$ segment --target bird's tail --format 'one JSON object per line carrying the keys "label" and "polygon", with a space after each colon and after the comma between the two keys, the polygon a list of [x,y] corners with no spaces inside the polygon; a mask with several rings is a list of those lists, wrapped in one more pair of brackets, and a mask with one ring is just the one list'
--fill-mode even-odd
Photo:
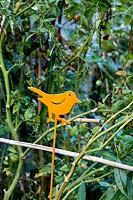
{"label": "bird's tail", "polygon": [[45,93],[39,89],[37,88],[32,87],[28,87],[28,89],[43,97],[47,94]]}

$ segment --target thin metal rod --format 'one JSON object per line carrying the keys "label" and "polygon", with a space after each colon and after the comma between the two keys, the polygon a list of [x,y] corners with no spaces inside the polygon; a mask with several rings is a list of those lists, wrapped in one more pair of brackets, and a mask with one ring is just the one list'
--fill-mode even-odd
{"label": "thin metal rod", "polygon": [[55,154],[56,139],[57,122],[57,119],[55,118],[54,133],[53,144],[52,159],[51,174],[50,189],[50,200],[52,200],[52,194],[53,188],[54,174],[54,168]]}

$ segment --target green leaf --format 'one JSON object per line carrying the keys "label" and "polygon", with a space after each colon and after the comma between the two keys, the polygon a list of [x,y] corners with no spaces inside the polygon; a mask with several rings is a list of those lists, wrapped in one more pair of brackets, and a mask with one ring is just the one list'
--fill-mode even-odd
{"label": "green leaf", "polygon": [[14,30],[14,24],[13,20],[10,20],[10,27],[13,35],[15,35]]}
{"label": "green leaf", "polygon": [[28,41],[32,36],[36,34],[36,32],[31,34],[26,38],[26,42],[28,42]]}
{"label": "green leaf", "polygon": [[117,138],[123,142],[127,142],[128,143],[133,142],[133,137],[129,135],[125,135],[123,136],[119,136],[121,137]]}
{"label": "green leaf", "polygon": [[129,94],[133,91],[128,89],[123,89],[122,92],[122,94],[127,95],[125,94]]}
{"label": "green leaf", "polygon": [[[112,199],[110,200],[127,200],[127,198],[121,193],[119,189],[117,189],[113,195]],[[106,199],[105,198],[105,200],[106,200]]]}
{"label": "green leaf", "polygon": [[114,194],[114,189],[111,185],[111,187],[109,187],[99,200],[111,200]]}
{"label": "green leaf", "polygon": [[82,182],[79,188],[78,193],[78,200],[86,200],[86,191],[85,182]]}
{"label": "green leaf", "polygon": [[16,103],[13,107],[13,113],[16,113],[19,109],[19,105],[17,104]]}
{"label": "green leaf", "polygon": [[34,122],[37,123],[35,124],[39,126],[40,124],[40,116],[38,114],[34,119]]}
{"label": "green leaf", "polygon": [[112,73],[110,74],[115,74],[117,70],[117,67],[113,60],[109,59],[106,59],[106,64],[105,64],[107,68],[108,72]]}
{"label": "green leaf", "polygon": [[130,129],[124,130],[124,135],[132,135],[133,131],[133,128],[128,128]]}
{"label": "green leaf", "polygon": [[9,164],[8,161],[4,160],[3,163],[4,165],[8,165]]}
{"label": "green leaf", "polygon": [[[108,111],[105,105],[106,104],[104,104],[100,102],[98,102],[98,107],[101,111],[102,110],[103,115],[106,115]],[[106,112],[106,110],[107,110],[107,111]]]}
{"label": "green leaf", "polygon": [[120,173],[121,178],[124,189],[126,189],[127,181],[127,175],[125,170],[119,169],[118,170]]}
{"label": "green leaf", "polygon": [[38,11],[39,9],[39,4],[36,4],[33,6],[32,7],[33,10]]}
{"label": "green leaf", "polygon": [[86,123],[81,123],[80,128],[79,126],[79,130],[81,133],[85,133],[87,130]]}
{"label": "green leaf", "polygon": [[68,171],[68,165],[66,164],[64,165],[59,169],[63,171]]}
{"label": "green leaf", "polygon": [[92,130],[91,130],[94,135],[100,128],[100,126],[94,126],[96,127],[92,128]]}
{"label": "green leaf", "polygon": [[10,159],[14,162],[16,162],[18,159],[18,155],[13,153],[9,153]]}
{"label": "green leaf", "polygon": [[8,146],[8,151],[15,154],[17,153],[16,149],[11,146],[9,148]]}
{"label": "green leaf", "polygon": [[24,116],[26,120],[28,120],[32,118],[32,116],[33,110],[30,108],[29,108],[25,111]]}
{"label": "green leaf", "polygon": [[50,22],[56,19],[54,18],[49,18],[42,20],[45,22]]}
{"label": "green leaf", "polygon": [[115,102],[112,107],[112,111],[115,112],[116,112],[123,108],[127,105],[127,101],[125,100],[119,100]]}
{"label": "green leaf", "polygon": [[103,181],[99,182],[99,184],[103,187],[109,187],[110,185],[110,183]]}
{"label": "green leaf", "polygon": [[102,154],[103,158],[108,159],[113,161],[117,161],[117,157],[112,153],[107,151],[103,151]]}
{"label": "green leaf", "polygon": [[58,184],[62,182],[63,180],[63,176],[57,176],[57,174],[54,178],[55,182]]}
{"label": "green leaf", "polygon": [[122,194],[126,197],[127,197],[127,195],[125,191],[127,180],[127,176],[124,170],[119,169],[115,168],[114,171],[114,175],[117,187],[118,187]]}
{"label": "green leaf", "polygon": [[9,167],[6,168],[5,169],[4,167],[3,172],[5,172],[7,176],[12,176],[12,173]]}
{"label": "green leaf", "polygon": [[77,126],[73,126],[75,127],[71,128],[70,133],[73,137],[75,134],[75,136],[78,135],[78,127]]}
{"label": "green leaf", "polygon": [[51,168],[47,165],[42,169],[40,169],[38,173],[35,174],[35,178],[38,178],[45,175],[49,175],[51,171]]}
{"label": "green leaf", "polygon": [[128,177],[127,184],[127,188],[128,200],[132,200],[133,194],[133,186],[131,181]]}
{"label": "green leaf", "polygon": [[34,23],[39,19],[39,15],[34,14],[30,16],[30,23],[32,27]]}
{"label": "green leaf", "polygon": [[109,39],[111,40],[103,40],[101,44],[101,47],[106,51],[104,52],[109,52],[117,49],[115,44],[113,40]]}
{"label": "green leaf", "polygon": [[[126,143],[126,148],[124,154],[125,152],[125,156],[127,153],[127,155],[133,151],[133,144],[131,143],[127,144]],[[133,165],[133,159],[130,159],[128,164],[131,165]]]}

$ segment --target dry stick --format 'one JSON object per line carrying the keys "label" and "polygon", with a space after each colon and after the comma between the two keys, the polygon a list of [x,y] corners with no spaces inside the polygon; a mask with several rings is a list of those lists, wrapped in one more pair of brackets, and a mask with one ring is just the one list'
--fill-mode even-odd
{"label": "dry stick", "polygon": [[55,156],[55,152],[56,138],[57,122],[57,119],[55,118],[54,132],[53,146],[52,155],[52,160],[51,173],[50,189],[50,200],[52,200],[52,192],[53,184],[54,170],[54,166]]}
{"label": "dry stick", "polygon": [[98,123],[102,121],[100,119],[96,119],[84,118],[78,118],[72,121],[78,122],[91,123]]}
{"label": "dry stick", "polygon": [[[108,165],[119,168],[131,171],[133,171],[133,166],[128,166],[130,165],[123,164],[116,162],[101,158],[94,156],[84,155],[83,158],[84,159],[89,161],[98,162]],[[3,143],[5,143],[13,145],[27,147],[36,149],[40,149],[44,151],[53,152],[53,148],[51,147],[35,144],[24,142],[16,141],[3,138],[0,138],[0,142]],[[75,152],[60,149],[56,148],[55,148],[55,153],[56,153],[67,156],[74,157],[76,157],[80,154]]]}
{"label": "dry stick", "polygon": [[[74,119],[80,118],[81,120],[81,117],[82,117],[91,113],[93,113],[97,111],[98,109],[98,107],[97,107],[93,109],[85,112],[77,115],[73,117],[70,119],[69,120],[70,122],[76,120]],[[82,118],[82,120],[83,119],[85,118]]]}

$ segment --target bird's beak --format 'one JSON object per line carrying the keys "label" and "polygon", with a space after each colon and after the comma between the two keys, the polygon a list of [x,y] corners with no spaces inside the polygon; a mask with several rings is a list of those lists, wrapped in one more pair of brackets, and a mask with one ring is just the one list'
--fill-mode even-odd
{"label": "bird's beak", "polygon": [[76,98],[75,103],[83,103],[77,98]]}

